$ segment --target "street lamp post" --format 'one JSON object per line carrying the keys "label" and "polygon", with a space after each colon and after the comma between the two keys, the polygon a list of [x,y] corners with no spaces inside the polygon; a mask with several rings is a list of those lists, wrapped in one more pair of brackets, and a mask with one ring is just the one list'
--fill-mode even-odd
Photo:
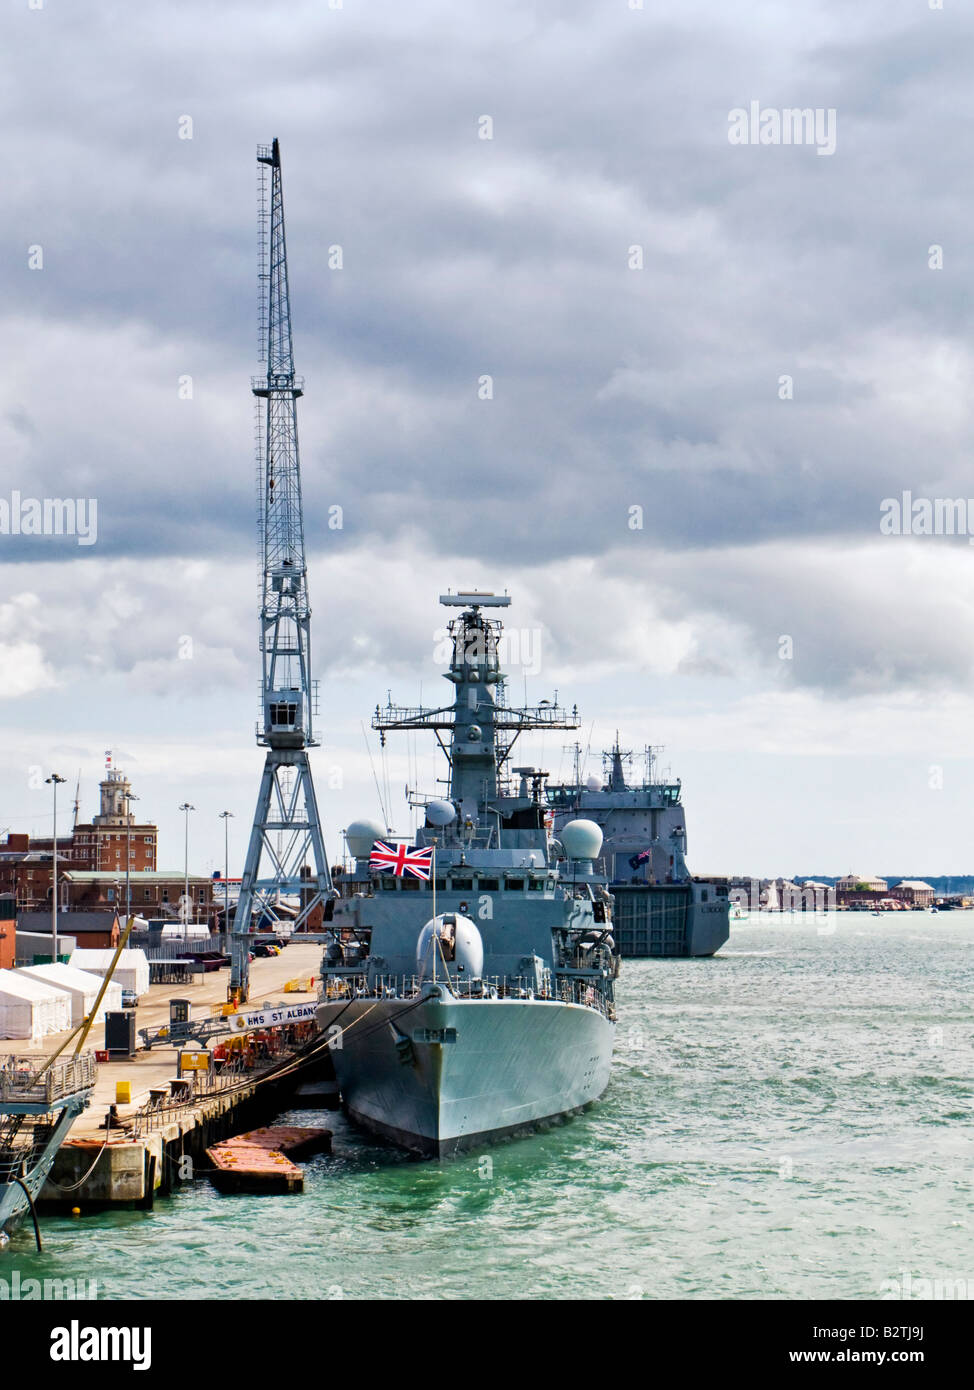
{"label": "street lamp post", "polygon": [[234,813],[224,809],[219,818],[224,819],[225,831],[225,855],[224,886],[225,908],[223,923],[222,948],[226,952],[228,942],[229,922],[229,888],[228,865],[228,825],[229,819],[234,817]]}
{"label": "street lamp post", "polygon": [[188,939],[189,910],[190,906],[188,875],[188,817],[190,812],[196,809],[191,803],[186,802],[180,805],[179,809],[185,813],[185,847],[184,870],[184,939]]}
{"label": "street lamp post", "polygon": [[137,795],[128,792],[126,799],[126,826],[127,830],[126,847],[126,923],[131,917],[130,869],[131,865],[131,810],[130,803],[139,799]]}
{"label": "street lamp post", "polygon": [[52,959],[57,962],[58,952],[57,921],[57,902],[58,884],[57,879],[58,863],[57,840],[57,815],[56,800],[58,784],[62,784],[67,780],[54,773],[44,781],[53,786],[53,856],[52,879]]}

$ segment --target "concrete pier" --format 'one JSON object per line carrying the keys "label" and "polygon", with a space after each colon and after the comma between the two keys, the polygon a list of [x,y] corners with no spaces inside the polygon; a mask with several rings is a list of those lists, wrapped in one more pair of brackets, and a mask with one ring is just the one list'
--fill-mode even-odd
{"label": "concrete pier", "polygon": [[[180,1179],[188,1179],[209,1166],[205,1156],[206,1148],[240,1131],[268,1121],[287,1103],[305,1076],[300,1068],[277,1079],[280,1062],[271,1060],[236,1078],[232,1089],[199,1095],[191,1103],[177,1107],[168,1101],[147,1129],[137,1135],[103,1127],[108,1110],[115,1104],[119,1123],[131,1122],[155,1090],[159,1095],[177,1075],[177,1048],[154,1045],[153,1050],[99,1064],[90,1106],[77,1120],[58,1154],[40,1200],[41,1208],[87,1209],[116,1205],[151,1206],[156,1195],[170,1191]],[[279,956],[256,959],[251,966],[250,1008],[257,1008],[266,1000],[297,1003],[314,999],[315,992],[284,992],[287,983],[318,975],[322,950],[318,944],[293,942]],[[194,978],[192,985],[153,984],[136,1009],[136,1029],[168,1024],[171,997],[190,999],[194,1018],[216,1014],[226,998],[227,968]],[[49,1055],[68,1034],[46,1037],[39,1046],[13,1040],[0,1040],[0,1053]],[[104,1025],[93,1027],[85,1050],[103,1048]],[[127,1081],[131,1083],[131,1102],[116,1104],[116,1084]]]}

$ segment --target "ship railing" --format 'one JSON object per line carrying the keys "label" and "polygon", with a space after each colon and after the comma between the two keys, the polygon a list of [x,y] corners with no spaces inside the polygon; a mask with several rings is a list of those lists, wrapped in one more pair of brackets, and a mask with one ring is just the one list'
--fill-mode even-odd
{"label": "ship railing", "polygon": [[131,1137],[139,1138],[156,1129],[164,1128],[172,1121],[186,1116],[188,1110],[203,1103],[208,1099],[256,1083],[266,1072],[266,1067],[248,1065],[243,1052],[228,1056],[220,1070],[206,1069],[183,1072],[178,1080],[183,1084],[179,1094],[165,1096],[151,1095],[131,1116]]}
{"label": "ship railing", "polygon": [[57,1119],[48,1115],[41,1116],[20,1113],[0,1114],[0,1187],[29,1173],[41,1157],[57,1127]]}
{"label": "ship railing", "polygon": [[50,1104],[64,1098],[92,1088],[95,1083],[96,1070],[94,1053],[84,1053],[78,1057],[55,1063],[43,1069],[44,1057],[10,1055],[0,1067],[0,1101]]}
{"label": "ship railing", "polygon": [[418,998],[434,983],[441,985],[456,997],[463,999],[549,999],[557,997],[548,971],[539,990],[535,975],[490,975],[474,978],[457,977],[452,972],[447,979],[444,972],[438,972],[436,981],[429,975],[384,975],[368,978],[364,975],[325,975],[323,982],[323,998],[330,1003],[345,1000],[394,998],[406,1000]]}
{"label": "ship railing", "polygon": [[592,1008],[611,1021],[615,1021],[615,1010],[612,1002],[600,987],[600,982],[595,978],[567,978],[563,976],[558,979],[556,987],[556,995],[562,1002],[577,1004]]}

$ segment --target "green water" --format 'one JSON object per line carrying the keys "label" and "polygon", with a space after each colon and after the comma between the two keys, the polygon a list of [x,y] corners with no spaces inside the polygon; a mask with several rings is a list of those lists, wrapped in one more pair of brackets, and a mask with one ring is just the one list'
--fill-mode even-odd
{"label": "green water", "polygon": [[592,1298],[876,1298],[890,1278],[967,1278],[974,1297],[974,1018],[971,1011],[974,913],[735,922],[728,946],[711,961],[624,962],[618,990],[620,1022],[612,1081],[603,1100],[585,1115],[541,1134],[447,1162],[419,1162],[366,1140],[337,1115],[290,1110],[293,1123],[324,1123],[335,1130],[334,1154],[310,1161],[301,1197],[220,1197],[202,1177],[158,1204],[155,1211],[44,1219],[46,1254],[37,1258],[25,1229],[0,1258],[0,1276],[96,1279],[99,1297]]}

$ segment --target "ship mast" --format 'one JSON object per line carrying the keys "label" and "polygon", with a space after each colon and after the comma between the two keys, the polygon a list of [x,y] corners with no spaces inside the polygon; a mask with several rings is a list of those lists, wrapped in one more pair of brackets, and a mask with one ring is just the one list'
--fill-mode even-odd
{"label": "ship mast", "polygon": [[384,744],[387,731],[425,729],[433,731],[450,765],[450,798],[465,818],[478,819],[496,799],[507,761],[520,734],[532,730],[579,728],[577,706],[569,714],[550,700],[519,708],[507,706],[504,693],[506,676],[500,665],[499,648],[503,624],[480,610],[509,606],[510,596],[475,592],[441,595],[440,604],[465,610],[448,625],[453,645],[450,666],[443,676],[456,687],[452,704],[437,708],[397,706],[390,703],[374,712],[372,723]]}

